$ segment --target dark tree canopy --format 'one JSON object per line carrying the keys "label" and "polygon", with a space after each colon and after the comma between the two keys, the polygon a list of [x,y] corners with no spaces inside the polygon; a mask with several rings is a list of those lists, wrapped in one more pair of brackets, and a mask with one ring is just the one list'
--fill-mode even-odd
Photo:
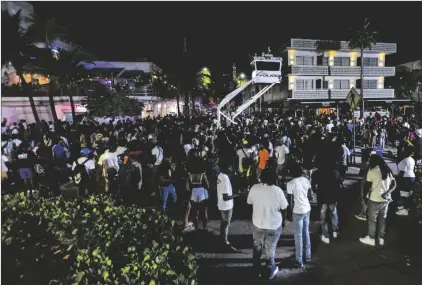
{"label": "dark tree canopy", "polygon": [[107,117],[130,116],[137,116],[142,114],[143,104],[133,98],[121,93],[118,93],[107,90],[107,88],[102,86],[98,86],[95,90],[87,96],[85,103],[88,110],[90,116],[97,117]]}

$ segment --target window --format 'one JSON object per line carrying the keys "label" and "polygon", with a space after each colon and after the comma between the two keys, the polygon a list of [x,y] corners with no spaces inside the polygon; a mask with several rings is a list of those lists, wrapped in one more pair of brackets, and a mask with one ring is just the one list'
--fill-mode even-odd
{"label": "window", "polygon": [[261,61],[256,61],[256,69],[259,71],[263,70],[264,71],[280,71],[280,62]]}
{"label": "window", "polygon": [[350,66],[350,58],[348,57],[335,57],[334,60],[334,66]]}
{"label": "window", "polygon": [[296,80],[296,89],[299,90],[308,90],[313,89],[313,81],[311,80]]}
{"label": "window", "polygon": [[322,81],[322,79],[317,79],[316,82],[316,89],[321,89]]}
{"label": "window", "polygon": [[322,65],[324,66],[328,66],[329,65],[328,62],[328,57],[324,57],[322,61]]}
{"label": "window", "polygon": [[363,61],[363,65],[366,66],[378,66],[378,58],[365,58],[364,56]]}
{"label": "window", "polygon": [[377,89],[377,80],[364,80],[363,83],[363,88],[366,89]]}
{"label": "window", "polygon": [[296,65],[313,65],[313,57],[309,56],[296,56]]}
{"label": "window", "polygon": [[349,80],[334,80],[334,89],[349,89],[350,84]]}

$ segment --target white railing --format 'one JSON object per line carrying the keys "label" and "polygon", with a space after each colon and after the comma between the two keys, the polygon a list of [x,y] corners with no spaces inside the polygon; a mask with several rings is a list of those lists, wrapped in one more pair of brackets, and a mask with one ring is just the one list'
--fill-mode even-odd
{"label": "white railing", "polygon": [[[344,89],[334,89],[328,90],[292,90],[292,99],[345,99],[350,90]],[[364,99],[387,98],[394,98],[394,89],[364,89]],[[357,90],[359,93],[361,91]]]}
{"label": "white railing", "polygon": [[[360,77],[360,66],[353,67],[351,66],[322,66],[300,65],[292,66],[291,71],[293,75],[320,75],[343,76],[347,76]],[[364,67],[364,76],[381,76],[386,77],[395,75],[395,67]]]}
{"label": "white railing", "polygon": [[321,66],[303,65],[294,65],[296,66],[292,66],[292,74],[297,75],[328,75],[328,66]]}
{"label": "white railing", "polygon": [[[365,99],[386,98],[394,98],[394,89],[364,89],[363,93]],[[349,90],[331,90],[331,98],[334,99],[345,99],[347,95],[349,92]],[[360,94],[360,90],[356,90],[359,92]]]}
{"label": "white railing", "polygon": [[[364,76],[384,76],[382,77],[390,76],[394,76],[395,74],[395,67],[364,67]],[[357,66],[358,67],[340,66],[332,66],[330,67],[331,75],[348,76],[360,76],[361,67]]]}
{"label": "white railing", "polygon": [[292,99],[328,99],[328,90],[292,90]]}
{"label": "white railing", "polygon": [[[320,41],[325,41],[323,40],[300,39],[291,39],[290,44],[290,48],[295,49],[301,49],[316,50],[317,44]],[[394,43],[377,43],[370,49],[364,49],[364,52],[377,52],[392,53],[396,53],[397,49],[397,45]],[[347,41],[340,41],[340,47],[339,51],[350,51]],[[358,52],[358,49],[354,50]]]}

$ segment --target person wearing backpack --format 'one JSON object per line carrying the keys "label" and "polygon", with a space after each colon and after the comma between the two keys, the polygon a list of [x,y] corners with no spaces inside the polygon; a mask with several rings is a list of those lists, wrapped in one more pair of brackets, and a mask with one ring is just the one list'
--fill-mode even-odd
{"label": "person wearing backpack", "polygon": [[92,191],[88,190],[93,187],[93,181],[95,181],[95,162],[93,159],[93,152],[88,148],[82,148],[80,152],[81,157],[76,160],[73,164],[72,168],[73,174],[73,179],[74,183],[78,186],[78,193],[79,197],[85,196]]}
{"label": "person wearing backpack", "polygon": [[135,192],[138,187],[139,181],[143,179],[141,178],[142,174],[139,170],[134,164],[135,160],[133,155],[130,155],[127,151],[123,155],[123,161],[118,173],[119,194],[123,201],[127,205],[131,205],[136,203]]}
{"label": "person wearing backpack", "polygon": [[52,160],[48,158],[48,154],[45,148],[38,148],[35,152],[37,158],[34,167],[33,167],[38,184],[38,188],[42,196],[46,197],[50,194],[56,196],[60,196],[61,192],[60,193],[59,169]]}
{"label": "person wearing backpack", "polygon": [[239,158],[239,167],[238,169],[240,177],[240,191],[247,191],[249,187],[249,178],[251,174],[251,170],[253,163],[252,154],[253,156],[253,151],[248,147],[249,143],[245,138],[242,142],[242,146],[238,149],[237,154]]}
{"label": "person wearing backpack", "polygon": [[33,172],[32,168],[34,164],[36,158],[35,154],[31,151],[27,142],[22,142],[19,146],[14,154],[15,157],[16,167],[18,170],[19,175],[27,189],[30,196],[34,195],[33,194],[34,185],[33,176]]}

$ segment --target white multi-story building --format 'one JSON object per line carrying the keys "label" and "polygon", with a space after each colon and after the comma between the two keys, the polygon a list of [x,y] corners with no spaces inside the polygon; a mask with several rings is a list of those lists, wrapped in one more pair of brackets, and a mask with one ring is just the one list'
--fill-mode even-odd
{"label": "white multi-story building", "polygon": [[384,83],[385,77],[395,76],[395,67],[386,67],[386,56],[396,52],[396,43],[377,43],[370,49],[365,49],[362,63],[360,50],[354,50],[350,49],[347,41],[328,41],[305,39],[292,39],[286,44],[284,65],[288,66],[288,70],[284,74],[285,87],[288,91],[288,96],[291,101],[309,102],[313,101],[331,103],[340,101],[344,101],[350,89],[355,86],[359,93],[361,84],[360,80],[361,64],[364,66],[364,78],[363,82],[364,94],[365,99],[391,100],[394,96],[394,89],[385,88]]}

